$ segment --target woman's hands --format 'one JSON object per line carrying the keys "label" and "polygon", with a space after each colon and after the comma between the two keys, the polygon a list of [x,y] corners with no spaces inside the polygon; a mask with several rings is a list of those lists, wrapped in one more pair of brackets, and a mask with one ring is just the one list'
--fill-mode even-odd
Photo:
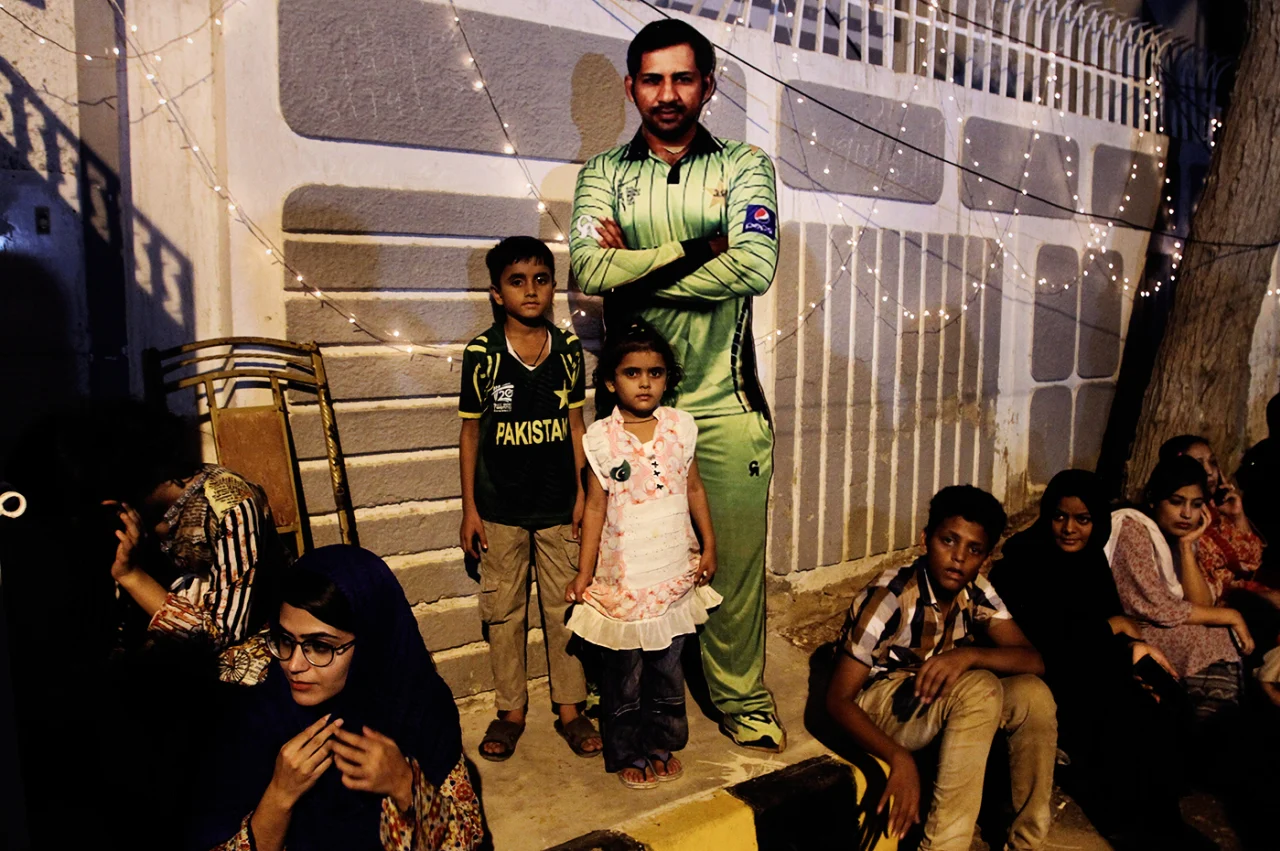
{"label": "woman's hands", "polygon": [[1239,491],[1234,485],[1229,484],[1224,488],[1225,493],[1219,508],[1220,513],[1240,531],[1252,531],[1243,507],[1242,497]]}
{"label": "woman's hands", "polygon": [[343,722],[341,718],[329,723],[330,715],[325,715],[286,743],[278,753],[272,778],[265,797],[271,796],[285,810],[292,809],[302,795],[312,787],[333,762],[332,749],[335,743],[330,740],[339,730]]}
{"label": "woman's hands", "polygon": [[1190,548],[1194,554],[1194,549],[1193,545],[1202,537],[1212,521],[1212,515],[1208,505],[1201,508],[1199,521],[1195,528],[1179,539],[1179,544],[1183,549]]}
{"label": "woman's hands", "polygon": [[1252,654],[1255,646],[1254,640],[1247,626],[1243,615],[1238,610],[1232,609],[1223,610],[1229,613],[1228,627],[1231,629],[1241,655],[1248,656]]}
{"label": "woman's hands", "polygon": [[1131,646],[1132,664],[1136,666],[1142,658],[1149,657],[1168,673],[1176,680],[1180,679],[1179,675],[1164,655],[1157,647],[1136,640]]}
{"label": "woman's hands", "polygon": [[137,550],[143,536],[143,523],[141,517],[135,509],[125,503],[109,500],[102,503],[115,508],[125,529],[114,532],[119,541],[111,571],[112,578],[119,582],[128,578],[138,567],[135,559]]}
{"label": "woman's hands", "polygon": [[412,769],[395,742],[391,738],[365,726],[362,735],[339,729],[331,745],[337,767],[342,774],[342,782],[347,788],[391,797],[402,811],[408,811],[413,806]]}
{"label": "woman's hands", "polygon": [[1123,634],[1139,642],[1142,638],[1139,624],[1134,619],[1124,615],[1117,615],[1108,619],[1113,635]]}

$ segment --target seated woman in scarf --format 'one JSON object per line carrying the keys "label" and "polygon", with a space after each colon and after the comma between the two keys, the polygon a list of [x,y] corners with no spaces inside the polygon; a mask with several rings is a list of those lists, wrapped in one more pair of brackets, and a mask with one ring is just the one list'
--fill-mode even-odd
{"label": "seated woman in scarf", "polygon": [[1209,497],[1205,473],[1199,462],[1184,455],[1159,462],[1146,483],[1144,512],[1128,507],[1112,513],[1112,531],[1105,548],[1125,613],[1141,622],[1141,639],[1161,650],[1181,679],[1198,718],[1205,721],[1219,711],[1238,704],[1241,684],[1241,654],[1252,653],[1254,642],[1241,613],[1235,609],[1192,602],[1205,597],[1204,578],[1196,563],[1196,543],[1210,522],[1204,506]]}
{"label": "seated woman in scarf", "polygon": [[[1168,440],[1160,447],[1159,456],[1162,461],[1181,455],[1192,458],[1202,465],[1205,471],[1210,498],[1205,507],[1209,517],[1208,525],[1196,543],[1196,560],[1205,579],[1204,585],[1186,586],[1188,591],[1204,589],[1201,598],[1187,597],[1193,602],[1208,605],[1220,605],[1240,610],[1263,652],[1274,646],[1280,626],[1280,591],[1263,585],[1257,579],[1264,555],[1264,543],[1247,516],[1241,494],[1223,475],[1215,455],[1206,439],[1195,435],[1181,435]],[[1262,498],[1255,488],[1254,497]]]}
{"label": "seated woman in scarf", "polygon": [[1094,473],[1069,469],[1054,476],[1042,498],[1039,517],[1033,526],[1009,539],[1001,557],[989,577],[1015,619],[1045,660],[1044,679],[1056,698],[1060,748],[1070,757],[1067,785],[1096,827],[1117,847],[1146,847],[1158,837],[1163,846],[1184,847],[1192,831],[1181,822],[1178,804],[1181,771],[1169,742],[1179,735],[1185,715],[1171,667],[1159,650],[1141,640],[1139,625],[1125,614],[1103,549],[1111,533],[1110,510],[1101,485]]}
{"label": "seated woman in scarf", "polygon": [[475,848],[483,838],[481,810],[462,757],[459,718],[449,689],[436,672],[400,585],[382,559],[356,546],[333,545],[310,551],[283,575],[280,614],[264,639],[280,666],[253,688],[228,690],[230,723],[213,750],[213,787],[195,799],[209,803],[195,820],[188,847],[221,851],[316,851],[320,849],[408,851]]}

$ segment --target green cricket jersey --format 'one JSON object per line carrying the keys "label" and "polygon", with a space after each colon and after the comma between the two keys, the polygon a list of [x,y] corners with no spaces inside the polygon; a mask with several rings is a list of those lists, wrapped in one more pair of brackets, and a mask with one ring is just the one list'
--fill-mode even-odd
{"label": "green cricket jersey", "polygon": [[[765,293],[771,284],[778,259],[778,229],[775,174],[770,157],[754,145],[717,139],[700,126],[687,154],[673,166],[653,154],[639,131],[631,142],[588,159],[577,180],[570,238],[571,265],[580,289],[586,294],[606,294],[606,327],[638,312],[669,340],[684,371],[676,405],[699,418],[766,410],[755,369],[750,297]],[[603,249],[597,244],[596,219],[608,217],[619,222],[629,250]],[[712,258],[709,238],[727,236],[729,249]]]}

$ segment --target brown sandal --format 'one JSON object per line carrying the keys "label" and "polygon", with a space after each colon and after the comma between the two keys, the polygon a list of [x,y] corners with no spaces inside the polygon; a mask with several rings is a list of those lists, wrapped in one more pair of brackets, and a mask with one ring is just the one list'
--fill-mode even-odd
{"label": "brown sandal", "polygon": [[[507,760],[514,754],[517,742],[525,730],[525,724],[512,722],[501,718],[497,718],[489,723],[479,749],[480,757],[490,761],[499,762]],[[496,743],[502,745],[505,750],[494,753],[486,751],[483,746],[488,743]]]}
{"label": "brown sandal", "polygon": [[575,755],[584,758],[591,758],[601,756],[603,748],[595,750],[585,750],[584,745],[586,741],[592,738],[600,739],[603,746],[600,733],[591,721],[585,715],[579,714],[575,719],[565,724],[559,718],[555,722],[555,729],[567,742]]}

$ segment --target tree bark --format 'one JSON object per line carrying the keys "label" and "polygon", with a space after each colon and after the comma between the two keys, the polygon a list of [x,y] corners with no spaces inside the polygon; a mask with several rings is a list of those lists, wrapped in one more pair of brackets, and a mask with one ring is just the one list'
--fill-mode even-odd
{"label": "tree bark", "polygon": [[1250,380],[1249,357],[1255,327],[1270,277],[1276,247],[1254,248],[1224,246],[1270,244],[1280,240],[1280,0],[1252,0],[1247,40],[1241,55],[1225,126],[1218,140],[1200,205],[1192,216],[1190,235],[1175,273],[1178,279],[1172,311],[1156,356],[1125,475],[1125,491],[1131,499],[1137,497],[1156,462],[1160,443],[1176,434],[1193,433],[1208,437],[1225,469],[1233,471],[1243,447]]}

